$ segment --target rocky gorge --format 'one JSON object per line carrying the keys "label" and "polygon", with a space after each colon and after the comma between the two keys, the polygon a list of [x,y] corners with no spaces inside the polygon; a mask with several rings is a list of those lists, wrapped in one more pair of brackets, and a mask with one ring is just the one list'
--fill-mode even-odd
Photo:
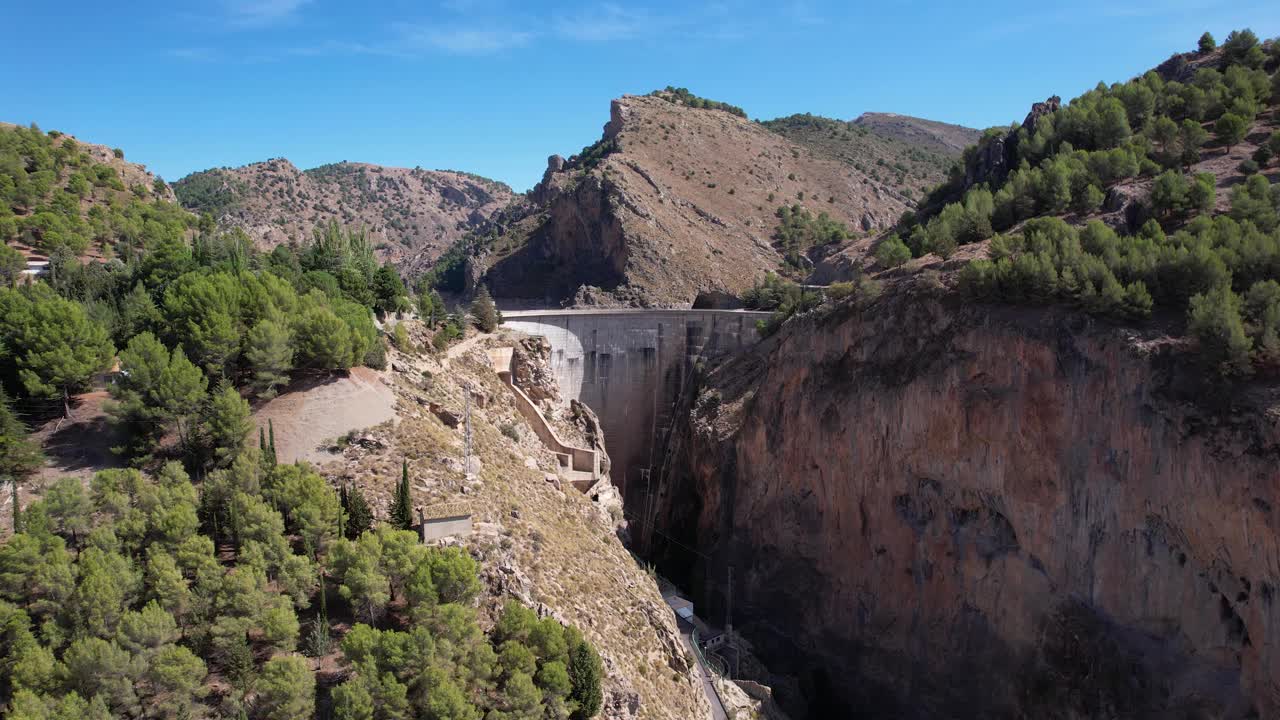
{"label": "rocky gorge", "polygon": [[779,677],[767,678],[796,717],[1223,717],[1271,717],[1280,711],[1280,543],[1277,539],[1280,441],[1276,391],[1259,384],[1225,392],[1183,356],[1179,343],[1061,310],[1014,309],[968,304],[919,277],[892,285],[880,298],[805,316],[750,352],[706,371],[686,425],[670,445],[658,531],[672,538],[650,537],[660,569],[687,582],[717,619],[726,611],[726,571],[732,567],[732,621]]}

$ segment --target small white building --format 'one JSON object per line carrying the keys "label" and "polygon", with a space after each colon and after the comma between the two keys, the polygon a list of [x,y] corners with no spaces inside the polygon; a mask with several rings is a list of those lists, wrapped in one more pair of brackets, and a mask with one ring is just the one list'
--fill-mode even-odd
{"label": "small white building", "polygon": [[32,278],[38,278],[43,277],[49,273],[50,263],[48,260],[27,260],[27,268],[20,272],[21,274]]}

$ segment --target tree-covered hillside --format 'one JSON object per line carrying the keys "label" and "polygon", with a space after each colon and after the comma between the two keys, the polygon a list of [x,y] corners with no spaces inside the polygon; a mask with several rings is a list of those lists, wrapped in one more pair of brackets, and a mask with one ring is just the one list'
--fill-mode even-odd
{"label": "tree-covered hillside", "polygon": [[[1187,315],[1187,328],[1211,363],[1228,373],[1248,374],[1256,368],[1274,368],[1280,360],[1280,189],[1276,182],[1280,152],[1280,42],[1263,43],[1249,30],[1233,32],[1219,48],[1207,37],[1196,52],[1176,56],[1159,68],[1131,81],[1097,88],[1060,107],[1032,115],[1022,127],[989,131],[977,146],[966,151],[964,165],[924,203],[918,217],[908,219],[901,234],[884,239],[877,254],[883,264],[901,263],[907,253],[949,256],[958,246],[990,239],[987,259],[975,259],[961,273],[961,287],[978,299],[1075,303],[1088,312],[1139,320],[1164,307]],[[1243,146],[1250,155],[1241,161],[1230,159]]]}
{"label": "tree-covered hillside", "polygon": [[[123,162],[123,152],[117,150],[105,161],[96,160],[89,146],[57,131],[45,133],[35,126],[25,127],[0,124],[0,244],[22,243],[46,254],[61,253],[80,255],[92,250],[109,256],[145,247],[148,242],[168,233],[184,230],[195,219],[168,200],[170,192],[163,181]],[[11,256],[0,265],[12,265]]]}
{"label": "tree-covered hillside", "polygon": [[[0,546],[0,705],[13,720],[107,720],[111,718],[335,718],[345,720],[429,718],[445,720],[588,718],[600,708],[600,659],[578,631],[509,602],[491,633],[481,631],[474,606],[479,587],[476,561],[458,548],[438,549],[421,545],[416,533],[383,526],[353,526],[351,494],[340,496],[307,465],[275,465],[269,453],[247,448],[196,487],[180,465],[170,462],[151,475],[134,470],[99,471],[86,490],[80,479],[64,478],[15,518],[22,530]],[[347,666],[344,681],[317,689],[317,675],[306,655]],[[334,627],[350,627],[339,641]]]}

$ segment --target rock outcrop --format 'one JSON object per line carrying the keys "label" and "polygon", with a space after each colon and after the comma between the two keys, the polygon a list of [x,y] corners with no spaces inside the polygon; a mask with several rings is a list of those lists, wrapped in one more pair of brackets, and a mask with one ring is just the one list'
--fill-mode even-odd
{"label": "rock outcrop", "polygon": [[896,289],[867,309],[793,321],[759,350],[712,371],[672,457],[662,496],[662,531],[701,555],[652,537],[663,570],[696,586],[699,606],[723,612],[726,568],[732,566],[734,623],[772,668],[792,667],[801,690],[780,698],[795,716],[904,718],[1273,717],[1280,713],[1280,400],[1270,387],[1230,393],[1208,386],[1175,343],[1154,341],[1066,312],[967,306],[937,291]]}

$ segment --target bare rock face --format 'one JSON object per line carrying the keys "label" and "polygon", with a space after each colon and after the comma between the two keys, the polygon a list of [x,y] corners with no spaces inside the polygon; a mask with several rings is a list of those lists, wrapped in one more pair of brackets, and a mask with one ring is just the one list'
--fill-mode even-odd
{"label": "bare rock face", "polygon": [[[1011,171],[1018,135],[1013,131],[987,139],[977,145],[975,153],[966,166],[965,188],[982,183],[1001,183]],[[1033,130],[1040,117],[1051,114],[1059,109],[1061,105],[1060,96],[1050,96],[1046,101],[1034,103],[1024,120],[1021,127],[1029,132]]]}
{"label": "bare rock face", "polygon": [[967,187],[986,182],[1000,182],[1009,175],[1012,153],[1010,144],[1014,137],[1011,133],[993,138],[977,146],[977,151],[966,168],[965,186]]}
{"label": "bare rock face", "polygon": [[1103,209],[1109,213],[1104,219],[1119,232],[1128,233],[1135,232],[1145,220],[1148,212],[1146,200],[1149,196],[1150,182],[1129,182],[1115,185],[1109,189],[1104,200]]}
{"label": "bare rock face", "polygon": [[978,307],[898,289],[861,313],[794,324],[753,353],[711,372],[708,389],[717,402],[698,402],[675,466],[690,469],[665,495],[664,532],[718,560],[709,567],[674,546],[662,569],[701,588],[698,602],[714,616],[723,605],[724,564],[733,565],[735,624],[772,668],[792,667],[802,692],[779,697],[797,717],[846,717],[953,718],[1034,717],[1169,717],[1188,712],[1219,718],[1277,717],[1280,710],[1280,446],[1275,389],[1232,394],[1204,385],[1204,373],[1172,347],[1153,353],[1125,333],[1064,312]]}
{"label": "bare rock face", "polygon": [[625,96],[611,103],[610,118],[600,141],[562,163],[552,159],[541,183],[529,193],[530,203],[498,224],[501,234],[484,260],[488,286],[500,296],[566,304],[688,306],[703,291],[739,294],[767,272],[779,270],[785,258],[772,241],[779,205],[799,203],[841,221],[852,231],[884,227],[911,205],[908,199],[850,164],[814,152],[746,119],[721,110],[686,107],[661,96]]}
{"label": "bare rock face", "polygon": [[513,348],[512,363],[513,381],[536,403],[549,400],[554,402],[559,400],[559,392],[558,385],[549,365],[551,346],[544,337],[529,337],[521,339]]}
{"label": "bare rock face", "polygon": [[571,399],[569,408],[571,420],[581,433],[590,448],[596,451],[602,474],[608,474],[611,468],[611,463],[605,445],[603,431],[597,416],[588,406],[576,399]]}
{"label": "bare rock face", "polygon": [[1034,130],[1037,122],[1043,116],[1050,115],[1060,109],[1061,105],[1061,98],[1055,95],[1050,97],[1044,102],[1035,102],[1023,122],[1022,127],[1029,131]]}

